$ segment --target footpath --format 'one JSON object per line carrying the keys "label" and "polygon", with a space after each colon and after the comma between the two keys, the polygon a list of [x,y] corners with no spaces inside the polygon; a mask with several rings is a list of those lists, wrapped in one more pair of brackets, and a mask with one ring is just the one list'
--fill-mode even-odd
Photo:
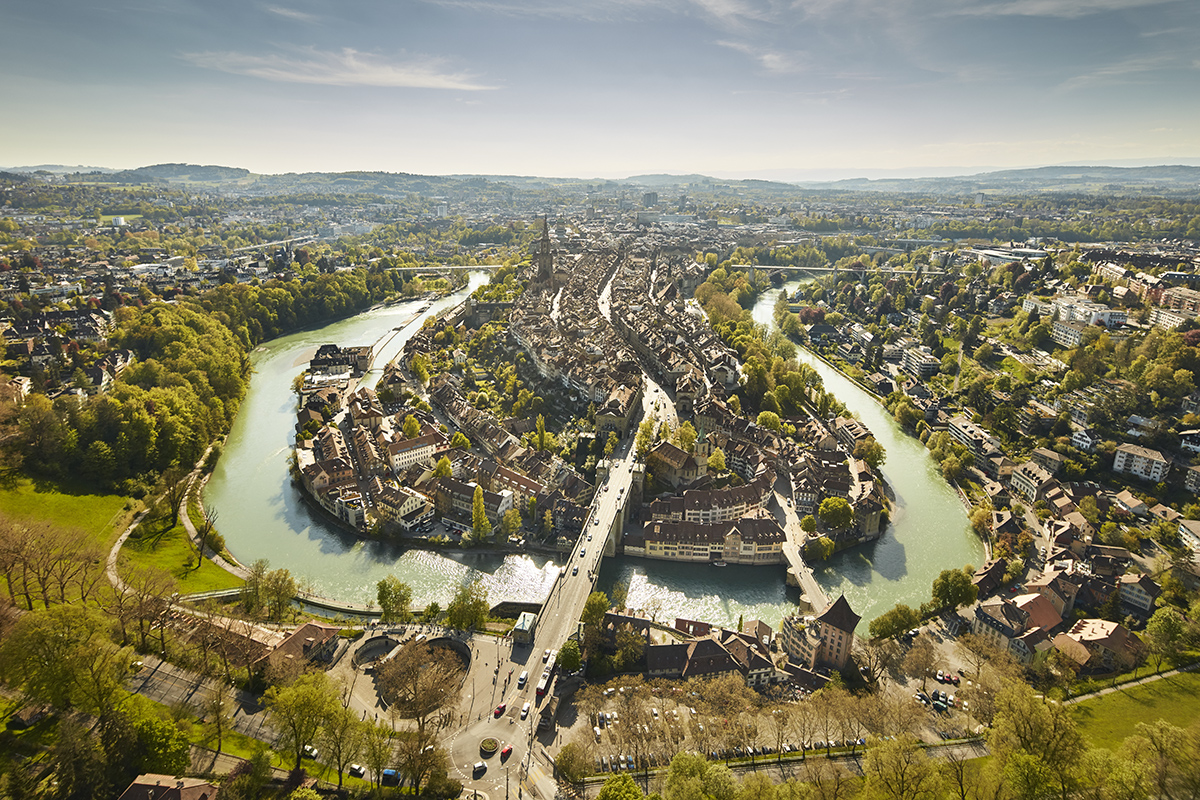
{"label": "footpath", "polygon": [[1140,686],[1162,679],[1178,675],[1185,672],[1192,672],[1200,669],[1200,661],[1182,667],[1159,673],[1155,673],[1142,678],[1117,685],[1108,687],[1068,699],[1064,704],[1071,704]]}

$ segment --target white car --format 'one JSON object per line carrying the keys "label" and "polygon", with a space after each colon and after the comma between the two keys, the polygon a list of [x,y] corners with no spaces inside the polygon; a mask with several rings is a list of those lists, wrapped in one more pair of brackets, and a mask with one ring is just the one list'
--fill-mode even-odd
{"label": "white car", "polygon": [[520,717],[523,720],[527,718],[531,705],[529,701],[526,701],[523,705],[521,712]]}

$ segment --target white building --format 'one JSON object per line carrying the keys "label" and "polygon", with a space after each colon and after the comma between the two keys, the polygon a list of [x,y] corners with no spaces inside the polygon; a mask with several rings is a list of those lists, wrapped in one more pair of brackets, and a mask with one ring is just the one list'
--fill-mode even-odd
{"label": "white building", "polygon": [[1113,466],[1114,472],[1133,475],[1144,480],[1157,483],[1163,481],[1168,475],[1170,468],[1170,461],[1158,451],[1130,444],[1121,444],[1116,448]]}

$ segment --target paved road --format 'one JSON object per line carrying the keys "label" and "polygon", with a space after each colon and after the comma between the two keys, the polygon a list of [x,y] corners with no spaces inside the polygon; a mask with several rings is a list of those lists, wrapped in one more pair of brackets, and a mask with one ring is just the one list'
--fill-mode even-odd
{"label": "paved road", "polygon": [[[203,717],[202,705],[208,686],[214,683],[193,672],[177,667],[149,654],[144,659],[142,668],[126,682],[127,688],[131,691],[168,706],[187,705],[193,713]],[[248,736],[267,742],[275,742],[276,734],[268,723],[267,714],[254,695],[243,691],[229,689],[235,702],[232,715],[232,723],[235,730]]]}

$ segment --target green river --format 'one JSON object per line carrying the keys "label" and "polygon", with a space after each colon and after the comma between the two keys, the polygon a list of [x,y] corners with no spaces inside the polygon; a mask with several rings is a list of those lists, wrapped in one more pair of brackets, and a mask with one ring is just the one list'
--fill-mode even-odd
{"label": "green river", "polygon": [[[290,384],[319,344],[362,345],[374,343],[405,322],[402,332],[388,341],[376,362],[380,367],[396,354],[424,317],[461,302],[469,289],[440,300],[414,320],[423,300],[377,309],[318,329],[291,334],[263,345],[252,355],[255,373],[221,459],[205,491],[205,502],[219,513],[218,525],[231,552],[244,564],[265,557],[273,568],[284,567],[318,595],[361,603],[372,601],[377,581],[391,572],[412,587],[416,606],[435,601],[445,605],[459,585],[482,575],[493,603],[506,599],[536,601],[545,596],[553,580],[554,563],[545,557],[436,553],[359,540],[313,513],[289,478],[287,462],[294,436],[296,401]],[[861,418],[888,452],[883,472],[897,494],[893,521],[883,538],[864,548],[841,553],[817,571],[817,579],[831,593],[845,592],[853,608],[868,620],[900,601],[915,605],[928,598],[932,580],[943,569],[981,563],[983,548],[970,531],[965,510],[918,441],[905,435],[873,397],[803,350],[800,356],[821,374],[827,387]],[[650,609],[660,621],[678,616],[724,624],[757,617],[774,626],[795,606],[796,590],[785,587],[784,568],[698,566],[616,557],[605,562],[600,577],[601,589],[623,580],[629,585],[629,606]],[[769,325],[777,292],[767,292],[754,309],[756,319]],[[472,273],[471,289],[488,279],[484,273]],[[369,386],[379,377],[376,370],[363,381]]]}

